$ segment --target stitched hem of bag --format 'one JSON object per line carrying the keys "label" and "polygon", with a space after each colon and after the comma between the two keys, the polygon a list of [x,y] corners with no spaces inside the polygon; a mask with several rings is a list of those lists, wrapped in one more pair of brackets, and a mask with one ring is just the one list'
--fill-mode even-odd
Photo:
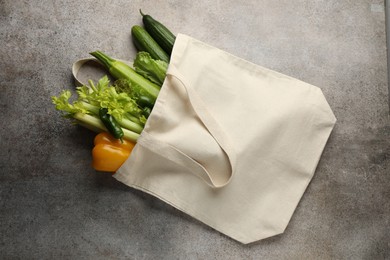
{"label": "stitched hem of bag", "polygon": [[[311,170],[310,171],[310,178],[308,178],[305,182],[304,188],[302,193],[301,195],[295,204],[291,216],[288,218],[286,227],[283,231],[287,228],[293,216],[307,189],[313,178],[316,171],[321,158],[327,143],[335,126],[337,120],[332,113],[334,119],[330,120],[329,124],[326,128],[326,138],[324,138],[317,144],[320,152],[319,153],[315,161]],[[317,88],[316,90],[320,92],[320,94],[315,101],[319,101],[318,100],[321,96],[322,95],[323,96],[321,89]],[[311,116],[309,122],[312,123],[315,117],[314,111]],[[313,104],[317,104],[317,102],[313,102]],[[310,124],[312,127],[313,129],[313,124]]]}
{"label": "stitched hem of bag", "polygon": [[142,137],[142,132],[147,131],[151,128],[153,124],[157,124],[161,121],[164,116],[165,112],[165,109],[166,97],[168,94],[166,90],[166,87],[164,87],[164,84],[168,84],[165,82],[168,80],[164,79],[164,83],[161,88],[151,113],[148,118],[144,127],[143,131],[142,130],[141,135]]}
{"label": "stitched hem of bag", "polygon": [[319,87],[311,84],[295,77],[288,75],[282,73],[275,70],[270,69],[266,67],[264,67],[251,61],[245,59],[235,55],[217,47],[204,42],[192,37],[185,34],[181,34],[188,38],[187,41],[194,41],[203,45],[209,48],[212,48],[221,52],[236,60],[236,61],[241,63],[242,62],[252,67],[250,68],[252,72],[256,72],[265,71],[275,73],[275,75],[271,75],[279,79],[283,78],[296,80],[306,85],[309,85],[315,88],[320,89],[322,89]]}
{"label": "stitched hem of bag", "polygon": [[[252,236],[248,239],[245,234],[232,229],[227,228],[228,231],[222,231],[222,229],[218,227],[217,223],[206,215],[198,212],[193,212],[191,209],[191,205],[180,198],[176,198],[179,202],[174,203],[166,199],[161,195],[151,190],[160,190],[160,188],[156,186],[152,185],[148,185],[148,189],[138,184],[137,180],[132,179],[129,177],[127,172],[133,172],[134,165],[129,164],[126,168],[122,167],[112,176],[117,180],[123,183],[129,187],[136,189],[151,195],[173,207],[194,219],[211,228],[227,237],[239,242],[243,244],[248,244],[252,243],[278,235],[283,233],[285,229],[281,230],[275,230],[276,234],[268,234],[270,235],[256,237]],[[230,235],[230,230],[232,234],[233,233],[239,233],[239,235]],[[177,204],[183,205],[183,207],[178,206]]]}
{"label": "stitched hem of bag", "polygon": [[[246,235],[242,233],[239,235],[230,235],[229,232],[223,231],[217,226],[214,221],[206,216],[206,215],[193,212],[187,207],[191,205],[180,199],[178,204],[185,205],[185,207],[181,207],[176,204],[178,203],[173,203],[163,197],[163,196],[150,190],[157,189],[153,186],[149,186],[149,189],[143,187],[137,184],[133,183],[124,183],[128,186],[146,193],[149,194],[162,201],[193,218],[205,225],[210,227],[216,231],[230,238],[243,244],[248,244],[256,242],[265,239],[281,234],[285,231],[284,230],[280,231],[276,231],[277,233],[270,235],[258,238],[254,238],[246,239]],[[228,229],[235,233],[237,233],[237,230]]]}

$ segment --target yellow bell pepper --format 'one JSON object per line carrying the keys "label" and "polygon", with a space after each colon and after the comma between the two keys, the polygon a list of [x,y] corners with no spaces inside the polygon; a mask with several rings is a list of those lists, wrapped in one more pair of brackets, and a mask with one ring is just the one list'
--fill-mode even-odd
{"label": "yellow bell pepper", "polygon": [[106,132],[102,132],[95,136],[94,143],[94,147],[92,151],[92,165],[94,169],[98,171],[111,172],[116,172],[122,164],[126,161],[135,145],[135,143],[125,140],[124,139],[122,143],[119,139],[115,139],[113,136]]}

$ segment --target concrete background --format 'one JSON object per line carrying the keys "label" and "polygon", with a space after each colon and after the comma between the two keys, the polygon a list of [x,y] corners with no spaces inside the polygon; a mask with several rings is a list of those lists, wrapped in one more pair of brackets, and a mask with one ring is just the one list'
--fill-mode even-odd
{"label": "concrete background", "polygon": [[[383,1],[371,0],[338,1],[278,0],[244,1],[73,1],[43,0],[19,1],[1,0],[0,5],[0,144],[0,259],[390,259],[390,133],[387,83],[385,9]],[[172,31],[185,33],[248,60],[316,85],[322,89],[338,120],[313,179],[284,234],[244,246],[207,227],[157,199],[127,187],[116,181],[108,174],[95,172],[90,166],[93,133],[71,124],[59,116],[51,103],[50,96],[58,94],[62,89],[74,89],[70,67],[75,60],[89,56],[90,51],[100,49],[118,58],[131,60],[136,54],[130,38],[131,25],[141,24],[139,8],[165,23]]]}

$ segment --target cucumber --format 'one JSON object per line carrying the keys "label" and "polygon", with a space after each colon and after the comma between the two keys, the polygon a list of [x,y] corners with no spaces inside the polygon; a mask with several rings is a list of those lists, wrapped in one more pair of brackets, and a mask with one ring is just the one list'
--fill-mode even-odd
{"label": "cucumber", "polygon": [[152,16],[145,14],[144,15],[140,9],[141,16],[142,14],[142,19],[144,26],[146,30],[152,37],[162,48],[168,55],[172,55],[171,54],[176,37],[175,36],[170,30],[161,23],[153,18]]}
{"label": "cucumber", "polygon": [[162,60],[168,63],[169,63],[169,57],[168,55],[151,36],[145,29],[138,25],[136,25],[132,27],[131,31],[133,42],[138,51],[145,51],[149,53],[153,59]]}

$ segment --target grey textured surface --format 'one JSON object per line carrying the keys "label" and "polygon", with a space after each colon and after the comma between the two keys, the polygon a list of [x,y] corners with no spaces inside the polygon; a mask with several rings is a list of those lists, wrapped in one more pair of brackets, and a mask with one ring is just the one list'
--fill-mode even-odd
{"label": "grey textured surface", "polygon": [[[18,1],[2,0],[0,4],[0,108],[0,144],[0,259],[7,259],[390,259],[390,134],[387,81],[385,19],[384,2],[376,0],[331,1],[291,1],[273,0],[251,1],[49,1]],[[97,173],[91,168],[91,150],[94,134],[61,118],[51,103],[50,96],[58,94],[64,88],[73,89],[70,67],[74,61],[88,56],[88,52],[100,49],[120,59],[132,59],[135,54],[130,37],[130,26],[141,23],[139,8],[155,16],[175,32],[185,33],[243,58],[318,86],[322,89],[338,120],[317,169],[316,173],[284,234],[244,246],[220,234],[151,196],[129,188],[114,180],[109,174]]]}

